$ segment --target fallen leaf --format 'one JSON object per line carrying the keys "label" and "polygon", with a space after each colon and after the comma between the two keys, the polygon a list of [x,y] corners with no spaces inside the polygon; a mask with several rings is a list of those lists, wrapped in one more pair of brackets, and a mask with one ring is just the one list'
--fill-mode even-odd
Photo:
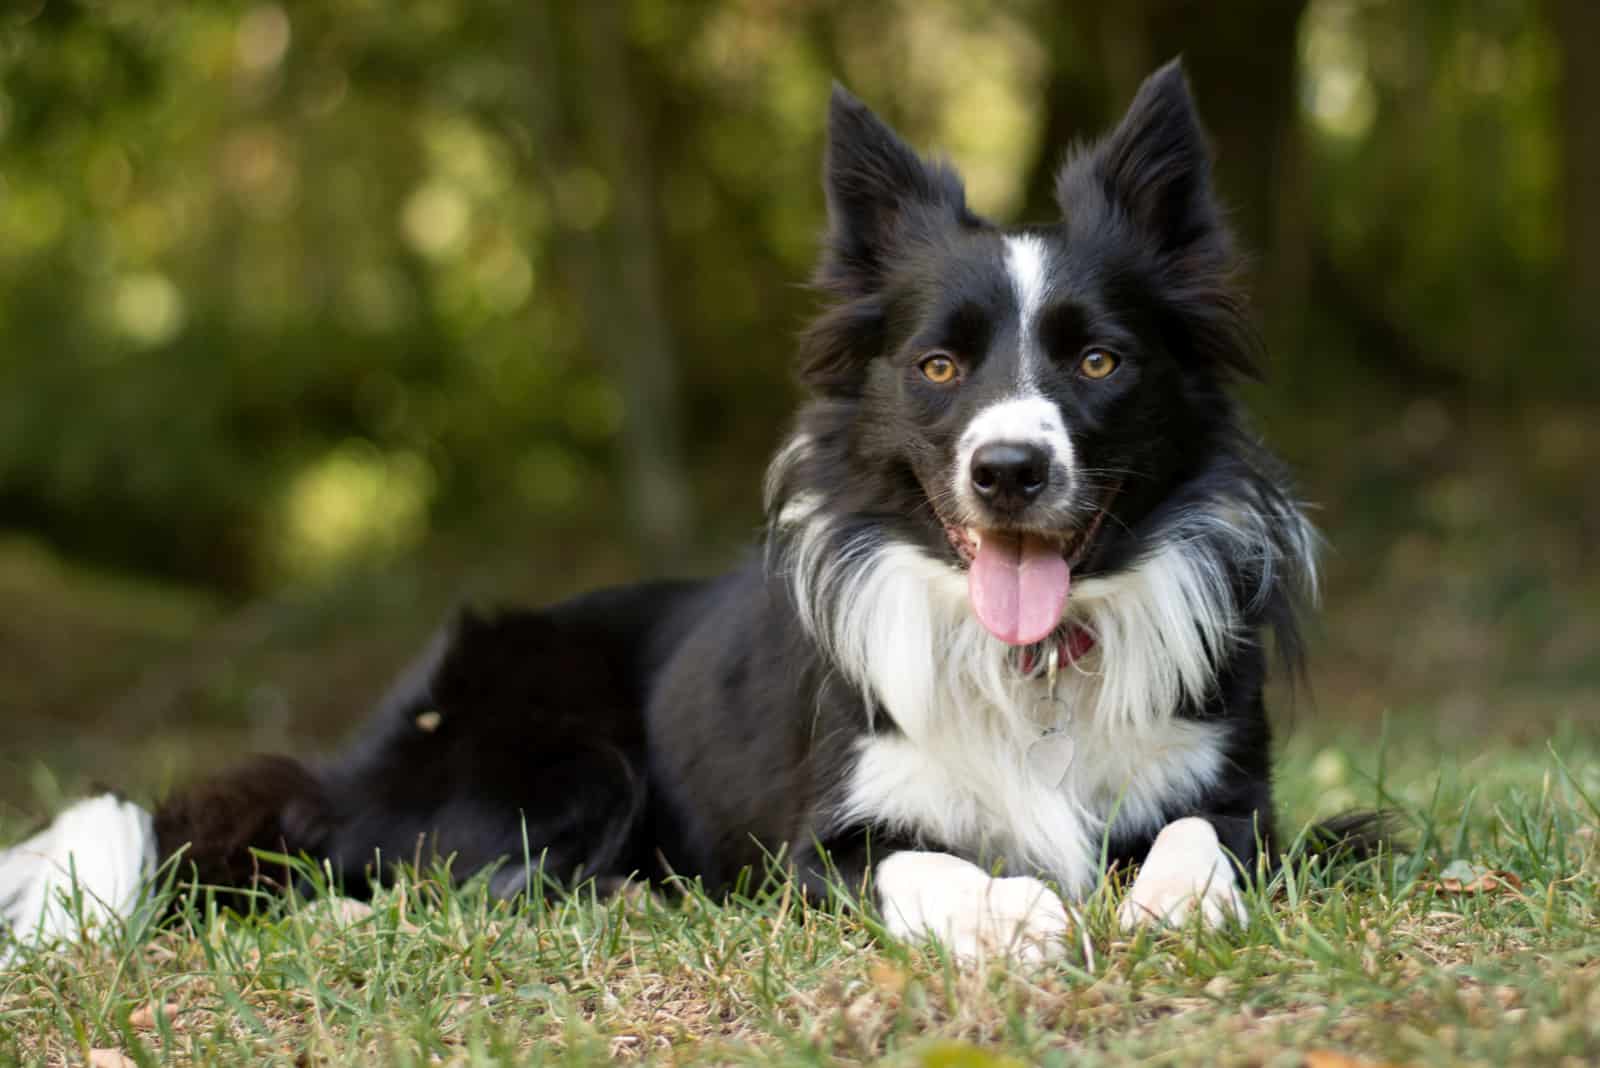
{"label": "fallen leaf", "polygon": [[1443,869],[1435,885],[1437,892],[1454,894],[1512,892],[1521,891],[1521,878],[1511,871],[1490,869],[1464,860],[1455,860]]}
{"label": "fallen leaf", "polygon": [[888,993],[897,995],[903,993],[910,979],[905,971],[886,961],[876,961],[869,969],[869,977],[875,986]]}
{"label": "fallen leaf", "polygon": [[1512,1009],[1521,1001],[1521,991],[1515,987],[1507,986],[1497,986],[1490,989],[1489,993],[1502,1009]]}
{"label": "fallen leaf", "polygon": [[89,1068],[136,1068],[136,1062],[126,1056],[118,1049],[103,1048],[89,1050],[88,1062]]}
{"label": "fallen leaf", "polygon": [[340,926],[352,925],[368,918],[374,913],[371,905],[349,898],[340,897],[327,899],[318,906],[313,906],[313,910],[317,912],[319,919],[330,919]]}
{"label": "fallen leaf", "polygon": [[1023,1062],[1011,1057],[997,1054],[968,1042],[949,1040],[934,1044],[921,1056],[922,1068],[1022,1068]]}
{"label": "fallen leaf", "polygon": [[[306,915],[320,925],[326,925],[340,930],[361,924],[375,916],[372,905],[351,898],[333,897],[319,900],[306,908]],[[403,919],[397,923],[398,932],[405,934],[414,934],[420,932],[418,927]]]}
{"label": "fallen leaf", "polygon": [[[130,1014],[129,1024],[138,1029],[153,1029],[156,1025],[156,1007],[149,1005],[143,1005]],[[160,1011],[169,1022],[177,1018],[180,1009],[174,1004],[168,1003],[160,1006]]]}
{"label": "fallen leaf", "polygon": [[1329,1050],[1318,1050],[1305,1053],[1303,1059],[1304,1068],[1398,1068],[1398,1066],[1385,1062],[1375,1062]]}

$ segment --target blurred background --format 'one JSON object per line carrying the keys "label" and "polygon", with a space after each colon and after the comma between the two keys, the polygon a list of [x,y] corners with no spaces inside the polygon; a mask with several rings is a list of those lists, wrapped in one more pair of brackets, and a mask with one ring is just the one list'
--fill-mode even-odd
{"label": "blurred background", "polygon": [[98,776],[155,789],[220,751],[332,745],[454,603],[546,600],[597,583],[724,566],[759,529],[759,474],[798,397],[788,368],[823,210],[818,176],[827,88],[838,77],[918,143],[959,163],[976,209],[1004,221],[1050,218],[1050,175],[1065,146],[1112,123],[1145,73],[1183,52],[1219,155],[1220,180],[1249,247],[1273,375],[1249,397],[1264,432],[1294,464],[1330,543],[1310,691],[1296,702],[1294,732],[1372,732],[1387,716],[1442,744],[1600,726],[1600,66],[1600,5],[1583,0],[1162,0],[973,2],[386,0],[172,3],[167,0],[8,0],[0,21],[0,807]]}

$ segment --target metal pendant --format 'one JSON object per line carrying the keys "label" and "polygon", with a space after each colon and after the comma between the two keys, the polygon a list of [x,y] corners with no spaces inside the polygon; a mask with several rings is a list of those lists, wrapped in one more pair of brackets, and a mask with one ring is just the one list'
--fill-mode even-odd
{"label": "metal pendant", "polygon": [[1055,643],[1047,654],[1046,697],[1048,726],[1041,737],[1031,742],[1026,754],[1026,760],[1033,775],[1053,789],[1061,786],[1071,766],[1075,753],[1075,742],[1068,730],[1071,718],[1070,710],[1057,702],[1056,687],[1060,661],[1060,646]]}
{"label": "metal pendant", "polygon": [[1075,753],[1075,741],[1063,728],[1051,728],[1045,735],[1031,743],[1027,752],[1027,760],[1031,773],[1042,782],[1054,789],[1061,786],[1071,766]]}

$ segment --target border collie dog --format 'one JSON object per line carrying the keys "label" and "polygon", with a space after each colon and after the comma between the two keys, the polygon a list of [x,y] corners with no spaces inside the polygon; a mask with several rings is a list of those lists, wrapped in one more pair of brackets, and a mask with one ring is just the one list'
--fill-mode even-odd
{"label": "border collie dog", "polygon": [[459,874],[491,868],[494,891],[512,897],[528,885],[530,861],[556,879],[693,876],[714,893],[774,858],[809,892],[858,891],[898,937],[938,936],[957,954],[1059,952],[1075,901],[1103,879],[1107,862],[1140,869],[1120,912],[1124,920],[1231,922],[1244,913],[1239,878],[1274,858],[1268,719],[1263,702],[1269,643],[1294,662],[1297,605],[1313,594],[1313,534],[1277,462],[1249,432],[1231,389],[1258,359],[1232,243],[1210,183],[1210,155],[1182,69],[1175,61],[1148,78],[1113,133],[1070,154],[1057,179],[1059,222],[1007,230],[973,214],[954,170],[921,157],[855,97],[834,90],[824,179],[830,221],[816,281],[828,302],[801,340],[799,373],[810,394],[766,476],[766,545],[731,573],[709,580],[602,591],[541,610],[461,617],[403,679],[354,746],[325,762],[262,757],[177,795],[151,814],[111,795],[76,804],[36,837],[0,854],[0,912],[18,940],[77,933],[59,893],[74,872],[94,913],[127,913],[166,857],[203,883],[239,888],[261,878],[253,848],[307,854],[358,883],[393,860],[451,856]]}

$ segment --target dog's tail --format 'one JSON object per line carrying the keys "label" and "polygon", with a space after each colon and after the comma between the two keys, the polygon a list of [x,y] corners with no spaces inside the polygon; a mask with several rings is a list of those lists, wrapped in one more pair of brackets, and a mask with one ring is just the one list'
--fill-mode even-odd
{"label": "dog's tail", "polygon": [[253,849],[290,854],[316,851],[322,834],[323,790],[314,773],[287,757],[262,757],[175,795],[153,813],[110,792],[73,803],[30,839],[0,851],[0,940],[25,945],[80,939],[93,927],[127,921],[153,898],[150,891],[153,878],[171,865],[175,879],[247,893],[261,884],[273,885],[270,874],[264,875]]}
{"label": "dog's tail", "polygon": [[1351,810],[1311,825],[1296,842],[1289,855],[1291,859],[1355,862],[1371,859],[1380,855],[1406,851],[1409,845],[1403,833],[1404,822],[1398,812],[1390,809]]}
{"label": "dog's tail", "polygon": [[[293,856],[320,856],[331,829],[326,787],[317,774],[299,761],[285,756],[257,756],[213,777],[199,781],[168,798],[154,813],[152,824],[161,863],[175,862],[179,882],[248,893],[261,889],[285,890],[288,874],[264,868],[257,851]],[[243,898],[226,902],[235,907],[242,907]]]}
{"label": "dog's tail", "polygon": [[140,905],[149,874],[154,870],[158,851],[150,813],[110,793],[77,802],[60,813],[50,824],[25,841],[0,852],[0,964],[11,955],[7,941],[24,944],[75,938],[94,925],[128,920]]}

